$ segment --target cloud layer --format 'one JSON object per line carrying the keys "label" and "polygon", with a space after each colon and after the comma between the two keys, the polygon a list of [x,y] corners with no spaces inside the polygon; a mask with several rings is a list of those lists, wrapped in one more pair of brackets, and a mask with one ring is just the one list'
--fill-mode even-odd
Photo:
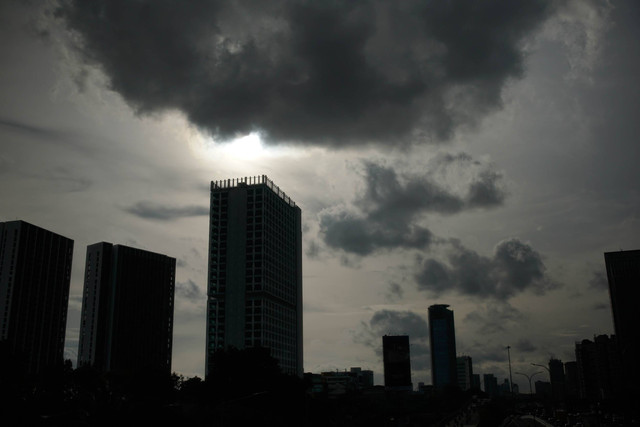
{"label": "cloud layer", "polygon": [[148,201],[141,201],[129,206],[122,208],[127,212],[142,218],[147,219],[166,221],[185,217],[202,216],[209,216],[209,206],[188,205],[186,206],[174,206],[164,205]]}
{"label": "cloud layer", "polygon": [[333,208],[320,213],[320,231],[325,243],[331,248],[362,256],[370,254],[378,250],[402,248],[425,249],[436,240],[431,231],[421,224],[421,218],[427,214],[439,214],[450,215],[477,208],[489,208],[501,205],[506,197],[502,175],[489,165],[476,160],[464,153],[448,154],[438,156],[419,173],[400,174],[393,167],[370,161],[363,162],[363,178],[365,187],[355,200],[356,209]]}
{"label": "cloud layer", "polygon": [[374,349],[380,358],[382,355],[382,336],[387,335],[408,335],[411,347],[411,359],[412,369],[423,370],[429,368],[428,326],[425,319],[411,311],[380,310],[375,312],[368,323],[362,323],[360,329],[354,336],[354,341],[365,345]]}
{"label": "cloud layer", "polygon": [[452,239],[447,263],[430,258],[421,260],[414,276],[419,289],[438,295],[446,293],[455,293],[482,298],[492,298],[505,301],[514,296],[526,290],[530,290],[537,294],[543,294],[547,291],[560,286],[548,277],[544,263],[540,254],[529,245],[515,238],[500,241],[495,247],[493,255],[489,257],[483,256],[474,251],[463,246],[458,240]]}
{"label": "cloud layer", "polygon": [[82,63],[102,69],[112,90],[118,92],[140,115],[178,109],[193,123],[222,139],[259,131],[271,142],[308,143],[333,146],[369,143],[405,145],[410,140],[441,140],[449,138],[459,126],[473,125],[486,114],[501,107],[501,92],[507,80],[523,76],[523,44],[552,12],[549,0],[472,2],[464,1],[435,2],[411,1],[318,2],[283,0],[257,3],[249,0],[224,1],[83,1],[71,0],[61,2],[55,13],[72,33]]}

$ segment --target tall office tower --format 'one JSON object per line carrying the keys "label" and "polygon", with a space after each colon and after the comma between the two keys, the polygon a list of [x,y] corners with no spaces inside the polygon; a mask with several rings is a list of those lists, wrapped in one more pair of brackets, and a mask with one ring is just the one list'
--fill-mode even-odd
{"label": "tall office tower", "polygon": [[566,397],[569,399],[575,399],[579,396],[578,375],[578,369],[576,361],[572,361],[564,363],[565,378],[565,383]]}
{"label": "tall office tower", "polygon": [[565,378],[564,365],[560,359],[550,358],[548,367],[549,369],[549,374],[553,399],[559,401],[564,400],[565,396]]}
{"label": "tall office tower", "polygon": [[449,305],[440,304],[430,306],[428,310],[431,359],[431,370],[433,385],[436,387],[442,387],[448,385],[457,385],[456,345],[455,340],[455,332],[453,311],[448,309]]}
{"label": "tall office tower", "polygon": [[103,372],[115,371],[128,373],[142,369],[151,369],[171,372],[175,274],[176,259],[168,256],[130,247],[102,242],[87,246],[87,250],[78,357],[78,366],[92,366]]}
{"label": "tall office tower", "polygon": [[383,361],[384,371],[385,389],[392,391],[412,391],[410,355],[409,337],[405,335],[397,336],[389,336],[385,335],[383,338]]}
{"label": "tall office tower", "polygon": [[488,394],[492,397],[498,396],[499,392],[498,384],[497,379],[493,374],[484,374],[483,376],[484,388],[484,392]]}
{"label": "tall office tower", "polygon": [[457,370],[457,375],[458,385],[462,391],[469,390],[472,386],[472,378],[473,374],[472,363],[472,358],[469,356],[461,356],[456,358]]}
{"label": "tall office tower", "polygon": [[471,388],[479,390],[481,389],[480,375],[478,374],[472,374],[471,379]]}
{"label": "tall office tower", "polygon": [[266,176],[262,176],[211,182],[211,193],[208,282],[206,376],[212,371],[215,352],[232,347],[239,349],[251,347],[264,347],[269,349],[271,356],[278,360],[282,372],[303,376],[302,319],[302,254],[301,209]]}
{"label": "tall office tower", "polygon": [[593,341],[586,339],[576,343],[575,349],[578,374],[579,396],[583,398],[595,400],[608,399],[617,399],[623,396],[622,387],[623,375],[620,362],[617,344],[615,336],[600,335],[595,337]]}
{"label": "tall office tower", "polygon": [[22,356],[28,373],[38,373],[47,367],[62,363],[63,359],[73,248],[73,240],[59,235],[23,221],[0,222],[0,341],[6,341],[11,352]]}
{"label": "tall office tower", "polygon": [[630,400],[637,402],[640,398],[640,365],[637,361],[640,350],[640,311],[637,306],[640,296],[640,250],[609,252],[604,254],[608,280],[615,332],[618,343],[622,365],[625,372],[627,395],[634,397]]}

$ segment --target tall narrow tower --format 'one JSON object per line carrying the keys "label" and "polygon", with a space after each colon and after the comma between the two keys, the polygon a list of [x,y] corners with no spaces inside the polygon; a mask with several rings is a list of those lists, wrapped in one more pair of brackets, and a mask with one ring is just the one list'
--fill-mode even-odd
{"label": "tall narrow tower", "polygon": [[455,340],[455,332],[453,311],[448,309],[449,305],[439,304],[430,306],[428,310],[431,359],[431,366],[432,382],[435,387],[442,387],[448,385],[457,385],[456,345]]}
{"label": "tall narrow tower", "polygon": [[409,336],[405,335],[393,336],[384,335],[383,338],[383,363],[384,371],[385,389],[391,391],[412,391],[410,352]]}
{"label": "tall narrow tower", "polygon": [[171,367],[176,259],[165,255],[125,246],[102,242],[87,246],[87,251],[78,355],[78,366],[92,366],[101,371],[134,372],[144,368],[170,372]]}
{"label": "tall narrow tower", "polygon": [[640,310],[638,310],[638,302],[640,298],[640,250],[609,252],[604,254],[609,287],[615,332],[626,381],[626,396],[632,396],[631,401],[637,402],[640,397],[638,386],[640,382],[640,367],[637,361],[640,350]]}
{"label": "tall narrow tower", "polygon": [[216,351],[231,348],[264,347],[269,349],[271,356],[278,360],[281,370],[285,373],[303,376],[302,331],[302,276],[301,209],[267,177],[263,176],[211,182],[211,195],[208,283],[206,374],[210,372]]}
{"label": "tall narrow tower", "polygon": [[62,363],[63,359],[73,248],[73,240],[20,220],[0,223],[0,341],[6,341],[11,352],[22,357],[28,373],[39,373],[46,367]]}

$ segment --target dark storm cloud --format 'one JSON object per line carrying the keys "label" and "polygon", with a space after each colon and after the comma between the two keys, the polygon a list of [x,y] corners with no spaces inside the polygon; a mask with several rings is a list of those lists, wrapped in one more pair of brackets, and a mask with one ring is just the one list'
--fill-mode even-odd
{"label": "dark storm cloud", "polygon": [[137,216],[145,219],[160,220],[164,221],[168,220],[172,220],[185,217],[202,216],[209,216],[209,206],[203,206],[192,205],[184,206],[169,206],[147,201],[142,201],[134,204],[134,205],[123,208],[125,211]]}
{"label": "dark storm cloud", "polygon": [[534,352],[538,349],[537,348],[536,346],[532,344],[530,340],[525,338],[521,339],[520,338],[514,347],[519,352],[530,353]]}
{"label": "dark storm cloud", "polygon": [[488,304],[484,306],[480,306],[475,310],[467,314],[463,320],[466,323],[472,324],[479,334],[487,335],[505,332],[510,327],[515,324],[523,322],[525,318],[521,312],[509,304],[503,302],[494,304]]}
{"label": "dark storm cloud", "polygon": [[314,143],[336,146],[374,142],[382,144],[405,144],[410,140],[447,139],[460,126],[471,125],[501,105],[501,91],[507,80],[523,76],[523,43],[552,12],[550,0],[512,1],[508,0],[427,2],[342,1],[324,2],[278,0],[268,2],[199,0],[195,1],[61,1],[56,14],[76,36],[77,51],[85,63],[102,68],[110,84],[140,115],[178,109],[194,124],[223,139],[260,130],[270,142]]}
{"label": "dark storm cloud", "polygon": [[528,244],[512,237],[497,244],[491,257],[485,257],[472,250],[465,247],[456,239],[450,240],[451,246],[448,255],[448,264],[434,259],[427,259],[421,260],[414,275],[419,289],[427,291],[436,295],[451,292],[482,298],[492,298],[504,301],[526,290],[530,290],[537,294],[543,294],[547,291],[559,286],[548,277],[541,255]]}
{"label": "dark storm cloud", "polygon": [[381,310],[374,313],[369,323],[362,322],[360,330],[354,334],[354,341],[365,345],[374,349],[380,357],[382,354],[382,337],[385,335],[408,335],[411,348],[411,354],[412,368],[417,369],[424,369],[428,367],[428,328],[426,320],[420,316],[410,311]]}
{"label": "dark storm cloud", "polygon": [[[365,189],[355,199],[356,212],[340,209],[328,210],[320,214],[320,231],[325,243],[330,247],[363,256],[382,249],[408,248],[425,249],[436,240],[432,233],[418,222],[423,215],[433,213],[449,215],[476,208],[491,208],[502,204],[506,196],[502,181],[502,175],[490,166],[475,160],[465,153],[439,155],[432,161],[433,165],[425,165],[425,171],[420,174],[399,174],[394,168],[369,161],[363,162]],[[452,181],[459,181],[460,190],[452,190],[448,184],[440,182],[452,173],[455,177]]]}

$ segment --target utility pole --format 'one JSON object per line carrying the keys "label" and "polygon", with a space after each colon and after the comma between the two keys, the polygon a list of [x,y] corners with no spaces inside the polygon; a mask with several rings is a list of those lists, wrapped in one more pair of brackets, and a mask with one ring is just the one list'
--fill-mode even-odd
{"label": "utility pole", "polygon": [[508,353],[509,371],[510,390],[511,395],[513,396],[513,384],[511,368],[510,350],[510,346],[507,346],[506,348]]}

